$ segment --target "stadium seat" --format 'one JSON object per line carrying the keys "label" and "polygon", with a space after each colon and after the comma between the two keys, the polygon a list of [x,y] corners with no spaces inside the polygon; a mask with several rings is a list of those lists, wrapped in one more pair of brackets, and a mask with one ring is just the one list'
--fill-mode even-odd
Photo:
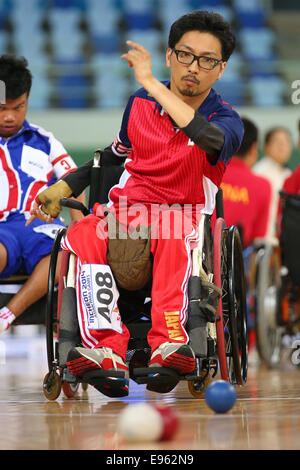
{"label": "stadium seat", "polygon": [[28,31],[25,35],[20,29],[15,35],[14,39],[15,51],[16,55],[23,56],[28,60],[29,66],[33,66],[38,63],[41,66],[48,64],[48,59],[43,50],[44,44],[44,39],[42,35],[37,35],[35,41],[32,41],[32,38]]}
{"label": "stadium seat", "polygon": [[267,15],[266,10],[263,4],[262,0],[250,0],[246,2],[242,0],[233,0],[233,7],[238,25],[242,28],[260,28],[266,26]]}
{"label": "stadium seat", "polygon": [[69,8],[63,11],[58,8],[54,8],[56,9],[52,9],[48,15],[48,19],[49,19],[52,31],[52,34],[56,34],[60,35],[64,33],[65,35],[70,34],[70,35],[78,30],[80,20],[81,16],[80,11],[75,8]]}
{"label": "stadium seat", "polygon": [[239,35],[239,39],[244,56],[246,60],[263,59],[274,58],[275,37],[274,33],[269,29],[264,27],[262,28],[244,28],[240,31]]}
{"label": "stadium seat", "polygon": [[57,34],[52,36],[52,41],[53,51],[54,57],[58,60],[80,59],[83,54],[83,35],[78,31],[70,36],[63,34],[59,35]]}
{"label": "stadium seat", "polygon": [[79,9],[83,11],[85,11],[87,8],[87,4],[86,0],[53,0],[52,3],[53,8],[67,9],[71,8],[72,9]]}
{"label": "stadium seat", "polygon": [[[110,108],[117,108],[122,109],[126,105],[128,98],[129,94],[128,86],[125,82],[121,82],[116,80],[112,77],[105,77],[104,81],[99,80],[98,83],[99,87],[96,101],[97,107],[109,109]],[[115,93],[110,93],[106,92],[113,87]]]}
{"label": "stadium seat", "polygon": [[266,107],[279,106],[283,105],[285,88],[285,82],[280,78],[275,76],[266,78],[260,77],[254,78],[251,80],[249,85],[250,93],[253,105],[258,106]]}
{"label": "stadium seat", "polygon": [[73,108],[83,108],[88,107],[88,99],[90,84],[90,78],[85,67],[86,63],[82,57],[78,57],[73,59],[56,60],[54,64],[53,70],[55,71],[54,84],[54,89],[55,101],[58,107]]}
{"label": "stadium seat", "polygon": [[160,2],[158,7],[157,12],[158,17],[162,23],[163,30],[166,41],[168,34],[169,30],[172,23],[177,20],[180,16],[186,13],[191,10],[188,3],[188,0],[173,0],[171,3],[167,2]]}
{"label": "stadium seat", "polygon": [[215,83],[214,87],[215,91],[221,95],[223,100],[233,106],[239,106],[243,105],[244,101],[245,89],[245,84],[243,79],[239,78],[231,79],[233,78],[225,79],[226,76],[224,72],[224,75],[221,80]]}
{"label": "stadium seat", "polygon": [[236,80],[240,78],[242,73],[243,63],[243,59],[240,53],[238,52],[234,52],[231,56],[227,63],[226,68],[222,77],[222,80]]}
{"label": "stadium seat", "polygon": [[196,8],[190,8],[193,9],[200,9],[209,11],[213,11],[216,13],[218,13],[225,18],[227,22],[232,23],[234,18],[234,14],[233,10],[221,1],[215,0],[217,1],[212,1],[206,0],[204,4],[200,1],[196,2],[191,2],[196,5]]}
{"label": "stadium seat", "polygon": [[88,22],[89,28],[91,35],[104,35],[108,34],[112,36],[117,33],[118,29],[118,24],[120,17],[120,12],[111,0],[101,0],[101,2],[98,0],[89,0],[88,9],[86,13],[86,17]]}
{"label": "stadium seat", "polygon": [[122,12],[123,20],[125,24],[125,28],[131,30],[131,29],[138,30],[136,29],[145,30],[150,29],[155,27],[156,19],[156,11],[154,2],[150,0],[142,0],[138,2],[131,0],[123,0],[122,5]]}
{"label": "stadium seat", "polygon": [[34,85],[31,91],[30,95],[29,104],[30,109],[42,110],[48,107],[49,105],[50,84],[47,76],[43,73],[37,73],[33,67]]}
{"label": "stadium seat", "polygon": [[80,31],[79,26],[81,15],[80,10],[75,8],[69,8],[62,11],[61,9],[55,8],[50,13],[48,17],[51,28],[51,41],[55,59],[62,60],[77,59],[82,55],[83,39],[83,33]]}
{"label": "stadium seat", "polygon": [[[94,58],[95,74],[94,87],[94,91],[97,98],[96,99],[95,105],[103,108],[107,108],[111,107],[116,108],[126,105],[130,92],[129,88],[130,86],[126,76],[127,72],[127,66],[125,62],[121,61],[119,53],[110,55],[104,54],[97,54]],[[107,91],[113,90],[113,94]]]}
{"label": "stadium seat", "polygon": [[91,35],[91,44],[93,49],[93,53],[96,54],[100,53],[109,55],[119,53],[121,49],[121,39],[120,35],[115,32],[105,32]]}
{"label": "stadium seat", "polygon": [[163,59],[162,55],[161,46],[162,42],[161,37],[157,30],[153,29],[141,30],[133,29],[127,31],[125,35],[125,40],[129,39],[133,41],[143,45],[151,54],[153,58],[159,58]]}

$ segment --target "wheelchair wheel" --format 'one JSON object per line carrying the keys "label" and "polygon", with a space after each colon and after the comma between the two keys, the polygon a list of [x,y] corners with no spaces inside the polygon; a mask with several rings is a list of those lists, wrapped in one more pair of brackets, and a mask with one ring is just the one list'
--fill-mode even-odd
{"label": "wheelchair wheel", "polygon": [[43,387],[43,391],[45,396],[48,400],[52,401],[56,400],[59,396],[61,392],[62,384],[60,375],[56,372],[54,371],[50,371],[52,372],[47,373],[45,377],[44,376]]}
{"label": "wheelchair wheel", "polygon": [[214,229],[213,248],[213,262],[214,284],[222,289],[222,298],[220,298],[218,303],[216,324],[217,342],[217,348],[219,363],[221,378],[224,380],[229,381],[229,374],[227,360],[227,353],[226,349],[224,328],[223,311],[223,292],[226,292],[227,288],[227,282],[224,286],[224,281],[226,278],[224,275],[224,268],[225,270],[225,275],[227,271],[226,266],[226,226],[225,221],[221,218],[217,218]]}
{"label": "wheelchair wheel", "polygon": [[247,320],[246,297],[242,252],[241,244],[237,228],[232,226],[228,231],[224,220],[220,218],[216,220],[214,235],[214,281],[216,285],[222,288],[222,297],[219,301],[217,313],[216,327],[217,333],[217,348],[219,361],[220,371],[222,379],[232,383],[242,385],[246,379],[247,375]]}
{"label": "wheelchair wheel", "polygon": [[[52,369],[55,364],[55,351],[53,333],[54,324],[54,320],[57,316],[57,312],[54,311],[55,305],[54,299],[55,283],[55,278],[58,255],[60,248],[60,244],[62,238],[66,232],[65,228],[58,230],[55,238],[52,249],[50,259],[49,271],[48,280],[47,301],[46,308],[46,334],[47,356],[48,361],[49,373],[50,374]],[[57,307],[59,310],[60,296],[60,291],[58,294],[58,303]]]}
{"label": "wheelchair wheel", "polygon": [[206,390],[211,381],[211,376],[204,371],[203,374],[203,378],[199,379],[192,380],[188,380],[188,389],[191,394],[194,398],[203,398]]}
{"label": "wheelchair wheel", "polygon": [[229,323],[233,357],[235,380],[237,384],[242,385],[247,379],[248,357],[248,344],[247,321],[247,312],[246,291],[244,269],[244,264],[242,246],[240,236],[237,227],[233,226],[228,229],[227,244],[227,257],[228,279],[228,307]]}
{"label": "wheelchair wheel", "polygon": [[281,355],[282,345],[282,340],[283,328],[279,327],[277,322],[280,305],[280,291],[281,287],[280,262],[276,247],[270,245],[266,245],[258,251],[257,256],[256,286],[255,293],[255,319],[256,343],[259,356],[264,363],[270,368],[275,367],[279,364]]}
{"label": "wheelchair wheel", "polygon": [[64,380],[62,384],[62,388],[64,395],[68,398],[72,398],[77,394],[79,387],[79,383],[70,383],[65,381]]}

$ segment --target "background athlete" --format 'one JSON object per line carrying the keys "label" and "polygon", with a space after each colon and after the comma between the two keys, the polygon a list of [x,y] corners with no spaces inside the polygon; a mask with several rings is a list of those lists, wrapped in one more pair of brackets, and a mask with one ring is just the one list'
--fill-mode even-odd
{"label": "background athlete", "polygon": [[[63,224],[59,219],[55,220],[55,226],[50,226],[38,220],[29,226],[24,225],[30,214],[30,208],[38,192],[75,169],[76,165],[63,146],[53,135],[40,127],[29,123],[26,119],[28,103],[32,82],[32,76],[25,59],[12,56],[0,56],[0,79],[5,83],[6,95],[6,102],[0,105],[0,179],[1,183],[0,206],[0,278],[7,278],[20,271],[31,276],[15,296],[4,306],[0,310],[0,332],[5,331],[10,326],[14,319],[22,313],[33,303],[46,294],[48,278],[49,259],[56,228]],[[72,218],[79,218],[80,214],[76,211],[72,211]],[[78,197],[84,202],[84,195]]]}

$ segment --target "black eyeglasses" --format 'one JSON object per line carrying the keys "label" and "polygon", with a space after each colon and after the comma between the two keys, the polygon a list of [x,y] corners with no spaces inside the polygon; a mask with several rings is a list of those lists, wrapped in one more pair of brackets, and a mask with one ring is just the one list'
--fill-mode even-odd
{"label": "black eyeglasses", "polygon": [[198,56],[190,52],[181,50],[173,49],[172,50],[176,55],[178,62],[186,65],[190,65],[196,60],[198,64],[199,67],[207,70],[211,70],[215,68],[218,64],[222,63],[224,61],[221,59],[217,59],[207,56]]}

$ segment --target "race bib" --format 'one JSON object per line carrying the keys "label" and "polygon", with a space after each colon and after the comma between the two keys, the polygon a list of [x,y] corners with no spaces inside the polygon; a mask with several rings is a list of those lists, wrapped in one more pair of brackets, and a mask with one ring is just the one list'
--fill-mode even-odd
{"label": "race bib", "polygon": [[119,293],[109,265],[89,264],[84,264],[81,269],[80,278],[81,299],[83,307],[85,307],[87,319],[87,328],[99,330],[104,329],[111,329],[120,333],[122,333],[122,326],[119,311],[117,305],[117,301],[119,297]]}

